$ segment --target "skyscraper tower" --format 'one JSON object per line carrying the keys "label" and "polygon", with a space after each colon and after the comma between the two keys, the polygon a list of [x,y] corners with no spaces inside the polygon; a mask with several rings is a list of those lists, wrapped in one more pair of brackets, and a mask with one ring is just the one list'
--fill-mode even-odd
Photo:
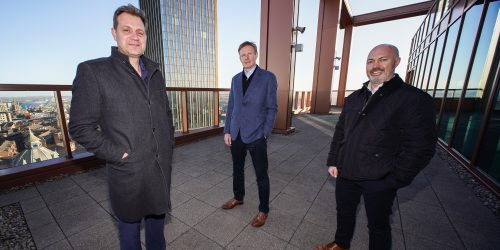
{"label": "skyscraper tower", "polygon": [[[164,74],[167,87],[216,88],[217,84],[217,0],[139,0],[140,9],[145,11],[148,18],[148,37],[145,55],[161,64],[161,68]],[[190,128],[201,128],[211,126],[213,122],[213,97],[212,92],[206,91],[188,92],[188,101],[189,111],[188,122]],[[181,127],[180,92],[170,92],[169,96],[174,115],[174,122],[177,130]]]}

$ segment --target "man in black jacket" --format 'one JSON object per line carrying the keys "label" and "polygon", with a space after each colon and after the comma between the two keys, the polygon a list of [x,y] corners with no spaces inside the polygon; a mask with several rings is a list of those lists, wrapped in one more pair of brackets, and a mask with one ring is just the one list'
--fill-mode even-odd
{"label": "man in black jacket", "polygon": [[435,116],[432,98],[422,91],[406,83],[394,72],[400,61],[398,50],[394,45],[382,44],[372,49],[367,58],[366,71],[369,81],[363,84],[363,87],[346,98],[345,104],[335,129],[327,162],[328,172],[332,177],[337,178],[335,191],[337,208],[337,228],[334,241],[328,244],[316,246],[316,250],[340,250],[349,248],[354,231],[357,207],[363,195],[368,222],[369,234],[369,249],[391,249],[391,237],[390,216],[397,189],[409,185],[418,173],[427,165],[434,154],[436,141]]}
{"label": "man in black jacket", "polygon": [[83,62],[78,67],[73,86],[73,95],[70,113],[69,131],[73,139],[82,145],[97,157],[106,161],[111,206],[115,215],[119,219],[118,228],[121,249],[141,249],[140,232],[141,219],[145,221],[145,240],[147,249],[165,249],[164,228],[165,215],[171,208],[170,194],[174,132],[171,111],[165,89],[165,81],[158,64],[145,57],[147,22],[144,12],[131,5],[119,7],[114,13],[112,34],[117,43],[117,47],[112,47],[111,56]]}

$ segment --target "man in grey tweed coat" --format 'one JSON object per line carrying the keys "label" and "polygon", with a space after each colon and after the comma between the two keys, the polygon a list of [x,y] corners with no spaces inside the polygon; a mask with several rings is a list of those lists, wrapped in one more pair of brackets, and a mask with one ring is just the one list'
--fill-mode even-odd
{"label": "man in grey tweed coat", "polygon": [[117,43],[117,47],[112,47],[111,56],[84,62],[79,65],[73,85],[73,94],[70,113],[69,130],[72,138],[98,157],[106,161],[111,205],[113,210],[119,221],[120,249],[140,249],[140,223],[144,218],[146,233],[146,249],[165,249],[166,245],[163,234],[165,213],[171,209],[170,197],[171,167],[174,139],[174,131],[171,112],[165,89],[165,82],[158,64],[143,56],[146,45],[146,18],[144,12],[131,5],[119,7],[115,12],[112,34]]}

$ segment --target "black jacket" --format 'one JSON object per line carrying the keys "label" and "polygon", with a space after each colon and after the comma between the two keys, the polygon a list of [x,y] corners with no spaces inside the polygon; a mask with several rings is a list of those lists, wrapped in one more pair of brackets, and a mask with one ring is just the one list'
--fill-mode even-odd
{"label": "black jacket", "polygon": [[338,166],[340,177],[353,180],[383,180],[390,188],[399,188],[409,185],[416,175],[427,165],[434,154],[436,141],[435,113],[432,98],[424,92],[403,82],[404,81],[397,75],[388,81],[373,95],[368,99],[366,98],[367,86],[368,82],[360,89],[356,91],[346,98],[344,107],[336,126],[327,162],[327,166]]}
{"label": "black jacket", "polygon": [[[165,82],[157,64],[143,56],[142,59],[148,72],[148,84],[146,85],[130,64],[128,58],[113,47],[110,57],[93,60],[81,63],[78,67],[73,84],[73,93],[70,114],[69,131],[72,138],[98,157],[106,161],[107,165],[110,199],[112,207],[117,217],[124,221],[138,221],[146,215],[166,213],[171,207],[170,202],[170,188],[174,134],[171,111],[165,89]],[[124,152],[130,154],[125,159],[121,159]]]}

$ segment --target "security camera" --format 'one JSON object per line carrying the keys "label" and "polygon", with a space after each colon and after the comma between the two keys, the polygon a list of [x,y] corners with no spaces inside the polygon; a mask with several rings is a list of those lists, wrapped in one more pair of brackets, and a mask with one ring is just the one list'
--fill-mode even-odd
{"label": "security camera", "polygon": [[293,27],[293,31],[299,31],[300,33],[304,33],[306,28],[307,27],[302,27],[298,26],[294,28]]}

